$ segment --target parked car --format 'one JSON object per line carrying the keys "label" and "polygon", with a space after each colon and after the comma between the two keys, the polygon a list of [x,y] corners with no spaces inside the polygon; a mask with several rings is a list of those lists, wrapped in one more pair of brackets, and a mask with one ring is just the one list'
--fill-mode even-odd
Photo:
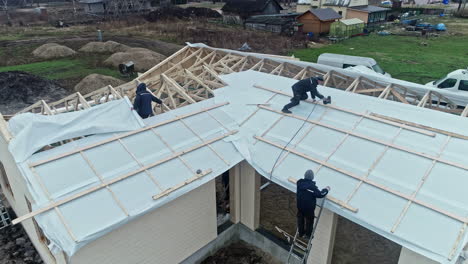
{"label": "parked car", "polygon": [[448,74],[444,77],[438,80],[427,83],[426,85],[446,90],[457,92],[467,93],[468,95],[468,69],[458,69]]}
{"label": "parked car", "polygon": [[347,68],[357,66],[359,65],[364,66],[375,72],[388,77],[391,77],[391,75],[383,70],[377,63],[373,58],[356,56],[342,55],[341,54],[323,53],[318,58],[317,63],[336,67],[341,68]]}

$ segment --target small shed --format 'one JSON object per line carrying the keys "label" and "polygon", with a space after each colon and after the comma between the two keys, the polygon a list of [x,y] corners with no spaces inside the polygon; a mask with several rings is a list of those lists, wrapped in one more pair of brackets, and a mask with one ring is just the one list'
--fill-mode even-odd
{"label": "small shed", "polygon": [[347,38],[352,36],[358,34],[362,33],[365,25],[363,21],[357,18],[351,18],[353,19],[348,19],[342,20],[332,23],[331,27],[330,28],[330,36],[342,38]]}
{"label": "small shed", "polygon": [[104,14],[107,10],[106,2],[102,0],[82,0],[78,2],[82,5],[85,12],[85,13],[100,14]]}
{"label": "small shed", "polygon": [[295,17],[299,14],[296,13],[292,14],[267,15],[253,16],[245,20],[245,27],[251,29],[257,30],[266,31],[277,33],[294,33]]}
{"label": "small shed", "polygon": [[277,0],[228,0],[221,10],[222,10],[223,14],[223,19],[225,23],[232,23],[241,24],[249,17],[257,15],[266,15],[279,14],[283,9]]}
{"label": "small shed", "polygon": [[383,8],[378,6],[369,5],[367,6],[363,6],[349,7],[346,16],[347,19],[356,18],[360,19],[365,22],[363,23],[370,24],[378,23],[386,21],[387,17],[387,13],[391,10],[387,8]]}
{"label": "small shed", "polygon": [[297,17],[298,22],[303,24],[303,32],[307,33],[312,32],[316,35],[329,32],[331,24],[337,20],[343,17],[331,8],[324,8],[322,9],[311,9],[307,11],[301,15]]}

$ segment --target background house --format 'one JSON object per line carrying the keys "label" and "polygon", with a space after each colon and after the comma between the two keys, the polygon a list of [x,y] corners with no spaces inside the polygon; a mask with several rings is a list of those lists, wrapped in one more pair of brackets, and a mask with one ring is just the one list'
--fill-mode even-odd
{"label": "background house", "polygon": [[242,24],[248,17],[256,15],[264,15],[279,14],[283,9],[279,3],[275,0],[231,0],[226,3],[221,10],[222,10],[223,14],[223,19],[225,23],[233,23]]}
{"label": "background house", "polygon": [[331,24],[337,20],[343,17],[340,15],[331,8],[325,8],[323,9],[312,9],[297,17],[298,22],[303,23],[303,32],[307,33],[312,32],[316,35],[323,33],[329,33]]}
{"label": "background house", "polygon": [[83,6],[83,8],[86,13],[97,14],[112,14],[125,13],[145,11],[151,9],[151,4],[149,0],[128,0],[130,1],[122,0],[82,0],[78,2]]}
{"label": "background house", "polygon": [[360,6],[352,7],[348,8],[346,16],[347,19],[356,18],[358,18],[363,21],[367,24],[373,24],[386,21],[387,17],[387,14],[390,10],[391,9],[370,5],[366,6]]}
{"label": "background house", "polygon": [[343,17],[347,17],[347,12],[348,8],[358,6],[367,6],[368,4],[368,0],[320,0],[318,1],[317,2],[319,7],[329,7],[333,9]]}
{"label": "background house", "polygon": [[296,22],[295,18],[300,14],[294,13],[292,14],[285,14],[269,15],[265,15],[253,16],[245,20],[245,27],[256,30],[267,31],[277,33],[294,34],[294,26]]}

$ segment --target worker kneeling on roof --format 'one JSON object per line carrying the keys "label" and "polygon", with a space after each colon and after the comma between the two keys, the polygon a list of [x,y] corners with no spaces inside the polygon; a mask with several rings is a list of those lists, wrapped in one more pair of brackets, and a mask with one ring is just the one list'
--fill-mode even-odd
{"label": "worker kneeling on roof", "polygon": [[306,100],[308,97],[307,92],[310,92],[312,98],[315,102],[315,96],[322,100],[325,105],[331,103],[331,97],[329,96],[325,98],[322,94],[319,93],[317,89],[317,85],[323,83],[323,77],[311,77],[297,82],[292,86],[293,94],[293,98],[290,99],[291,102],[287,104],[283,107],[282,112],[290,114],[293,113],[288,109],[299,104],[301,100]]}
{"label": "worker kneeling on roof", "polygon": [[144,119],[153,116],[153,112],[151,103],[152,101],[161,104],[163,103],[160,99],[156,97],[149,92],[147,91],[145,83],[139,83],[137,87],[136,94],[133,107],[137,112],[140,116],[140,117]]}
{"label": "worker kneeling on roof", "polygon": [[[298,235],[308,240],[312,233],[313,225],[315,216],[316,200],[318,198],[323,198],[327,195],[331,188],[328,186],[320,191],[313,180],[314,178],[314,174],[312,170],[308,170],[305,172],[304,179],[297,180],[297,189],[296,193],[297,203],[297,217]],[[304,231],[304,221],[306,227]]]}

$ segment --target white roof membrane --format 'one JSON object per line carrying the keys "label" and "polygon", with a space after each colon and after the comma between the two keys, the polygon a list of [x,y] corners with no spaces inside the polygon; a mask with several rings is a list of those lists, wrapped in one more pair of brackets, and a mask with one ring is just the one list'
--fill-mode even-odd
{"label": "white roof membrane", "polygon": [[[330,185],[332,189],[325,207],[410,249],[442,263],[453,263],[468,239],[463,227],[467,223],[468,200],[464,186],[468,184],[467,160],[468,154],[467,141],[447,134],[390,123],[369,117],[369,113],[375,113],[461,134],[468,132],[468,122],[466,118],[368,96],[350,93],[326,87],[318,87],[321,93],[332,97],[332,106],[303,102],[292,109],[293,115],[283,115],[279,110],[290,100],[291,86],[296,80],[252,71],[221,76],[228,86],[214,91],[216,97],[143,120],[146,127],[126,136],[122,133],[94,135],[50,150],[35,154],[20,164],[35,202],[34,209],[44,208],[54,202],[59,202],[57,208],[36,216],[37,221],[53,244],[71,256],[85,244],[205,183],[245,159],[262,175],[292,191],[296,188],[289,178],[300,179],[306,169],[314,169],[319,187]],[[63,199],[102,185],[104,181],[104,187],[64,204],[59,204]],[[170,187],[176,190],[154,200],[153,196],[166,193]],[[194,172],[199,169],[209,173],[200,177]],[[285,147],[297,130],[302,127],[295,138]],[[357,208],[356,213],[346,208]],[[45,158],[51,161],[40,164]],[[109,143],[96,144],[105,140]],[[277,159],[276,168],[271,172]]]}

